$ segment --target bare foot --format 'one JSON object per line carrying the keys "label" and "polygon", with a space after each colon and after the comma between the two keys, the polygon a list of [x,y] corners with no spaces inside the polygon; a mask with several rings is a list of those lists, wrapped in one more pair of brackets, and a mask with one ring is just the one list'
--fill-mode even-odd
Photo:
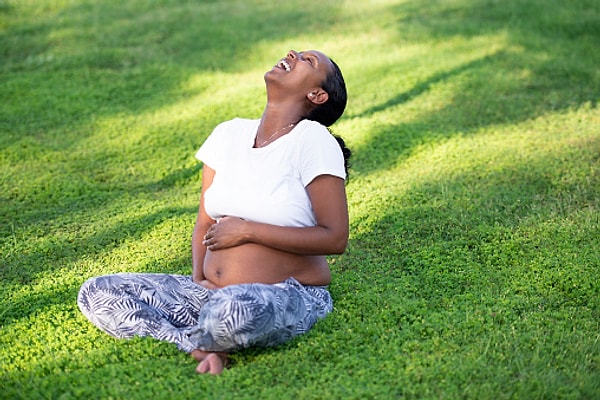
{"label": "bare foot", "polygon": [[202,374],[208,373],[212,375],[217,375],[222,373],[222,372],[228,364],[228,358],[226,354],[227,353],[207,352],[196,349],[191,352],[192,357],[194,357],[199,363],[195,370],[199,373]]}
{"label": "bare foot", "polygon": [[201,361],[205,359],[208,354],[211,354],[208,352],[197,349],[194,349],[190,354],[193,358],[200,362]]}

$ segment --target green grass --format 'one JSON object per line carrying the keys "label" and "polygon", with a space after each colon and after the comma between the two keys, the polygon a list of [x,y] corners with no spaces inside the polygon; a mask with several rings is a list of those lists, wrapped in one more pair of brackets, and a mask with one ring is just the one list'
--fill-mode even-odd
{"label": "green grass", "polygon": [[[593,0],[419,0],[325,1],[49,0],[0,0],[0,398],[238,398],[361,399],[365,398],[600,399],[600,51],[600,4]],[[200,165],[192,155],[217,123],[236,116],[259,117],[264,105],[263,73],[290,48],[323,50],[343,67],[350,95],[349,109],[335,128],[355,151],[348,193],[351,210],[351,237],[347,253],[331,258],[335,311],[308,334],[276,349],[244,351],[233,356],[233,367],[219,377],[195,375],[193,360],[169,344],[146,338],[120,342],[96,330],[76,308],[77,289],[87,277],[119,271],[190,273],[190,239],[200,188]]]}

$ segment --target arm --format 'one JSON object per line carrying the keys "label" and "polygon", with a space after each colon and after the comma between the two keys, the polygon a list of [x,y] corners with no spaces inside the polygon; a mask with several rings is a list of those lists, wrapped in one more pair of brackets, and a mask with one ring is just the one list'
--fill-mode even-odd
{"label": "arm", "polygon": [[214,251],[247,243],[255,243],[291,253],[303,255],[343,254],[347,244],[349,228],[347,203],[343,179],[330,175],[320,175],[308,185],[307,189],[316,218],[317,224],[312,227],[284,227],[248,221],[237,218],[227,217],[214,224],[208,229],[204,243],[210,250]]}
{"label": "arm", "polygon": [[212,225],[216,222],[206,214],[204,206],[204,194],[208,188],[212,183],[215,173],[215,171],[204,164],[202,172],[202,185],[200,201],[198,213],[192,236],[192,264],[193,268],[192,273],[192,278],[194,282],[199,283],[204,280],[203,269],[204,260],[207,248],[203,243],[204,236],[211,225]]}

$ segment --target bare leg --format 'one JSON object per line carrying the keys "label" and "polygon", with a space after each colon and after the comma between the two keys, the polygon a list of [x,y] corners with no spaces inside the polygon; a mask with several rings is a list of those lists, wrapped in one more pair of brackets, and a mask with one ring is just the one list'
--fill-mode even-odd
{"label": "bare leg", "polygon": [[221,374],[227,365],[229,360],[226,353],[220,352],[207,352],[196,349],[191,352],[192,357],[194,357],[199,363],[195,370],[199,373],[202,374],[208,373],[212,375],[216,375]]}

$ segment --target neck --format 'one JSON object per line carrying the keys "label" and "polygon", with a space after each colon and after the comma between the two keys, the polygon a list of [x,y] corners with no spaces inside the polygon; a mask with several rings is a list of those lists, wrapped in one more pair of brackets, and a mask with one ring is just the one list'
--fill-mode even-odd
{"label": "neck", "polygon": [[302,119],[302,111],[297,107],[289,106],[279,103],[276,104],[269,102],[265,108],[260,121],[257,133],[257,137],[262,140],[266,140],[269,136],[278,130],[290,125],[291,124],[297,124]]}
{"label": "neck", "polygon": [[282,101],[276,102],[272,101],[268,101],[263,112],[261,119],[261,123],[264,125],[269,125],[273,124],[282,125],[300,121],[305,113],[303,107],[296,102],[286,102]]}

